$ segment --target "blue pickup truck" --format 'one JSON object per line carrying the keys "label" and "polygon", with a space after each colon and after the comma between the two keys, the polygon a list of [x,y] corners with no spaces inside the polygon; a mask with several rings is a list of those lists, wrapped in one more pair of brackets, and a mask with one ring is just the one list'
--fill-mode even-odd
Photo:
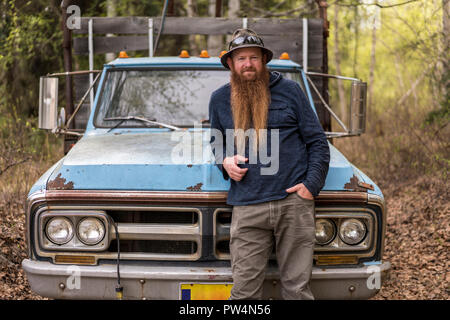
{"label": "blue pickup truck", "polygon": [[[33,291],[42,296],[60,299],[214,299],[227,299],[232,285],[229,255],[229,233],[232,216],[226,201],[229,185],[215,164],[209,141],[208,104],[211,93],[229,80],[229,71],[224,68],[217,57],[155,57],[151,58],[119,58],[105,65],[99,74],[98,87],[85,132],[79,141],[33,185],[28,195],[26,214],[28,257],[22,264]],[[383,194],[373,181],[346,159],[333,144],[329,143],[331,158],[329,170],[324,188],[316,198],[316,241],[311,286],[315,299],[368,299],[378,292],[390,268],[389,262],[382,261],[386,223],[386,209]],[[63,133],[56,119],[57,86],[51,77],[41,78],[41,99],[40,122],[42,127]],[[313,91],[301,66],[288,59],[273,59],[267,67],[299,83],[314,109]],[[279,276],[274,254],[268,263],[264,288],[264,299],[280,299]],[[328,137],[339,136],[328,132]]]}

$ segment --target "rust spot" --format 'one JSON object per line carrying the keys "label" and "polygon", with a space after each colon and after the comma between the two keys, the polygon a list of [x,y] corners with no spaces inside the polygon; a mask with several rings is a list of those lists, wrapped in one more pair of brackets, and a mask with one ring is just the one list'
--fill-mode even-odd
{"label": "rust spot", "polygon": [[352,190],[354,191],[361,192],[365,192],[368,190],[366,189],[374,190],[374,186],[370,184],[359,181],[356,175],[353,175],[348,184],[347,182],[344,186],[344,189]]}
{"label": "rust spot", "polygon": [[187,187],[187,190],[194,191],[201,191],[201,186],[202,188],[203,183],[199,183],[194,186]]}
{"label": "rust spot", "polygon": [[61,173],[59,173],[57,177],[53,180],[49,181],[47,185],[47,188],[53,190],[71,190],[74,188],[72,180],[71,182],[66,183],[66,179],[61,177]]}
{"label": "rust spot", "polygon": [[351,179],[350,177],[350,182],[345,184],[344,187],[344,189],[356,191],[360,191],[364,192],[367,190],[359,186],[359,181],[356,175],[353,175]]}
{"label": "rust spot", "polygon": [[369,189],[373,191],[374,191],[374,186],[370,184],[362,182],[359,182],[358,185],[363,188]]}

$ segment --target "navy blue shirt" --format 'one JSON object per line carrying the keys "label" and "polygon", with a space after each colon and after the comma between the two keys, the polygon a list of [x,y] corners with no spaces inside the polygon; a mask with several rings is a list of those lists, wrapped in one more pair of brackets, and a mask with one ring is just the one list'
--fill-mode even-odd
{"label": "navy blue shirt", "polygon": [[[313,196],[317,196],[324,185],[329,166],[330,154],[328,143],[320,123],[298,83],[284,78],[277,72],[271,72],[270,79],[270,86],[271,102],[269,107],[267,129],[267,156],[272,158],[272,139],[273,129],[278,129],[279,142],[279,162],[277,172],[269,175],[261,174],[261,168],[270,167],[273,163],[267,164],[266,158],[262,163],[258,155],[256,163],[250,163],[238,164],[242,168],[249,168],[242,180],[237,182],[232,179],[228,195],[227,204],[234,205],[247,205],[285,198],[288,194],[285,190],[302,182]],[[211,128],[219,130],[222,134],[223,139],[217,139],[211,136],[211,144],[216,160],[216,164],[222,172],[225,179],[230,179],[227,173],[219,159],[237,154],[236,145],[233,150],[227,147],[226,129],[235,129],[230,104],[231,85],[228,83],[212,93],[209,106]],[[245,151],[245,157],[249,158],[249,144],[247,141]]]}

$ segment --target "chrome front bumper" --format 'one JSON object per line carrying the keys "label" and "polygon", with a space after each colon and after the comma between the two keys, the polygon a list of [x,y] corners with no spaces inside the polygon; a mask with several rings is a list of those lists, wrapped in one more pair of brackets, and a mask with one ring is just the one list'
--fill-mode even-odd
{"label": "chrome front bumper", "polygon": [[[117,282],[117,266],[113,264],[103,264],[96,266],[55,265],[51,263],[25,259],[22,263],[32,290],[42,296],[59,299],[116,299],[115,289]],[[176,300],[180,299],[180,283],[232,283],[231,268],[162,267],[131,265],[120,265],[121,284],[124,288],[124,299],[167,299]],[[311,283],[311,289],[316,299],[367,299],[375,295],[379,290],[390,269],[390,262],[376,262],[356,268],[313,268]],[[280,299],[280,285],[278,271],[273,268],[267,268],[263,299]]]}

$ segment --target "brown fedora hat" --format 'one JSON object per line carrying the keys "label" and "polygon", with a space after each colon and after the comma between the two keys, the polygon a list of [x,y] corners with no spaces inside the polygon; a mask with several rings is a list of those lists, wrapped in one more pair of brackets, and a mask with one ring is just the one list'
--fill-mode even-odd
{"label": "brown fedora hat", "polygon": [[252,30],[248,29],[237,29],[233,34],[232,39],[229,44],[228,51],[224,54],[223,54],[221,58],[221,62],[225,68],[230,69],[227,62],[227,58],[230,57],[233,51],[239,49],[249,47],[258,47],[262,49],[263,53],[267,56],[266,63],[267,63],[272,59],[273,55],[272,51],[264,47],[264,43],[262,39]]}

